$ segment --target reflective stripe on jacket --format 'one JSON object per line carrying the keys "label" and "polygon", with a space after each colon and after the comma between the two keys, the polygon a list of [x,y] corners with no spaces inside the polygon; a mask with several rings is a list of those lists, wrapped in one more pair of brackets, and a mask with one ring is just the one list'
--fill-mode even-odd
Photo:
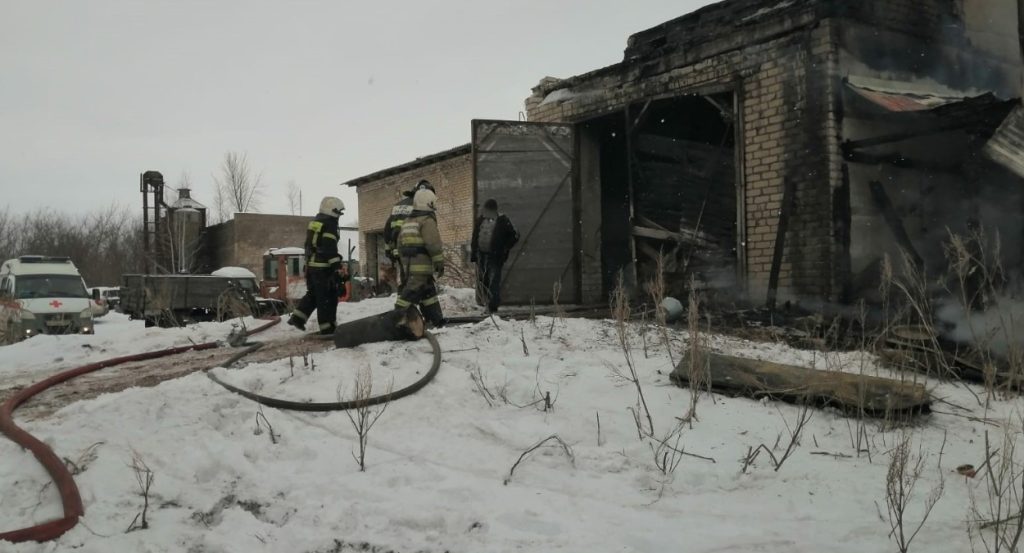
{"label": "reflective stripe on jacket", "polygon": [[432,213],[420,215],[415,214],[405,219],[398,237],[398,249],[410,274],[418,274],[433,275],[435,263],[442,263],[444,259],[442,245],[436,221]]}
{"label": "reflective stripe on jacket", "polygon": [[394,205],[388,218],[385,223],[384,234],[385,246],[387,250],[393,250],[397,248],[397,240],[404,220],[413,213],[412,196],[407,196]]}
{"label": "reflective stripe on jacket", "polygon": [[329,268],[340,264],[342,259],[338,251],[338,221],[337,217],[320,214],[308,224],[305,245],[308,266],[312,268]]}

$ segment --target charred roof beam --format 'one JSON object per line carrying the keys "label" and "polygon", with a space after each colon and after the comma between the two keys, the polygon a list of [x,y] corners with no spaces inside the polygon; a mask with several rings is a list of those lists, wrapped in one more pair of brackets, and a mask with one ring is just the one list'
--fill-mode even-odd
{"label": "charred roof beam", "polygon": [[876,206],[881,212],[886,223],[895,239],[898,246],[919,270],[924,267],[924,262],[911,240],[903,224],[901,216],[889,197],[882,183],[878,181],[869,181],[869,187],[872,198]]}
{"label": "charred roof beam", "polygon": [[733,122],[734,116],[732,106],[719,101],[710,96],[702,95],[702,98],[714,106],[718,111],[724,122],[729,123]]}
{"label": "charred roof beam", "polygon": [[945,163],[907,158],[897,152],[885,154],[871,154],[853,149],[843,151],[844,159],[851,163],[874,165],[889,165],[899,168],[911,170],[920,170],[933,173],[942,173],[956,175],[961,175],[965,172],[961,163]]}
{"label": "charred roof beam", "polygon": [[854,140],[847,140],[843,142],[844,151],[856,150],[862,148],[883,145],[901,141],[949,132],[965,130],[973,133],[977,125],[972,121],[959,121],[954,123],[947,123],[931,127],[918,130],[877,136],[870,138]]}

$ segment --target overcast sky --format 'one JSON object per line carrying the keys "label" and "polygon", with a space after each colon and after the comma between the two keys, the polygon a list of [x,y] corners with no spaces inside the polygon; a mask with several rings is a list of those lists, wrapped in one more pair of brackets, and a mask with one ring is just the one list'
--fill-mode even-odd
{"label": "overcast sky", "polygon": [[471,118],[517,119],[531,88],[544,76],[568,77],[621,61],[628,36],[712,2],[697,0],[576,0],[343,2],[187,1],[0,1],[0,203],[18,212],[44,207],[64,211],[90,211],[115,202],[142,211],[137,176],[146,169],[161,170],[169,184],[176,185],[184,173],[190,174],[196,199],[211,206],[214,176],[227,150],[247,153],[254,168],[262,171],[265,186],[261,212],[288,213],[287,182],[294,180],[303,191],[305,213],[313,213],[321,195],[336,194],[354,209],[355,193],[340,182],[468,142]]}

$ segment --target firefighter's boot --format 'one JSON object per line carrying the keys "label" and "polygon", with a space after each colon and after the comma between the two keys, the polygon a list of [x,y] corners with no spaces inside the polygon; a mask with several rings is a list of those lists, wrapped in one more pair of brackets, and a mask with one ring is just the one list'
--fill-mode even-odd
{"label": "firefighter's boot", "polygon": [[421,306],[421,312],[432,328],[438,328],[443,327],[446,322],[439,302],[436,302],[429,305],[425,305]]}
{"label": "firefighter's boot", "polygon": [[287,324],[296,328],[303,331],[305,330],[305,319],[302,318],[295,313],[293,313],[287,321]]}

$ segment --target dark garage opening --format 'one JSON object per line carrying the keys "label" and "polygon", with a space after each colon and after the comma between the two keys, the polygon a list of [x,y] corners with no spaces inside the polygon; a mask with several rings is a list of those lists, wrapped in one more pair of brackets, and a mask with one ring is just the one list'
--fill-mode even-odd
{"label": "dark garage opening", "polygon": [[612,114],[591,120],[580,125],[580,135],[590,135],[588,143],[596,145],[598,171],[600,182],[601,258],[602,288],[605,295],[615,288],[618,271],[629,268],[632,258],[630,223],[631,214],[625,127],[625,121],[622,110]]}
{"label": "dark garage opening", "polygon": [[629,276],[634,252],[636,257],[637,292],[646,293],[648,284],[656,275],[657,257],[663,255],[667,293],[678,296],[686,295],[691,275],[701,289],[724,289],[736,286],[737,232],[737,173],[732,92],[706,96],[692,95],[632,104],[629,109],[588,121],[580,125],[581,133],[591,133],[600,147],[602,284],[606,294],[615,287],[620,269]]}

